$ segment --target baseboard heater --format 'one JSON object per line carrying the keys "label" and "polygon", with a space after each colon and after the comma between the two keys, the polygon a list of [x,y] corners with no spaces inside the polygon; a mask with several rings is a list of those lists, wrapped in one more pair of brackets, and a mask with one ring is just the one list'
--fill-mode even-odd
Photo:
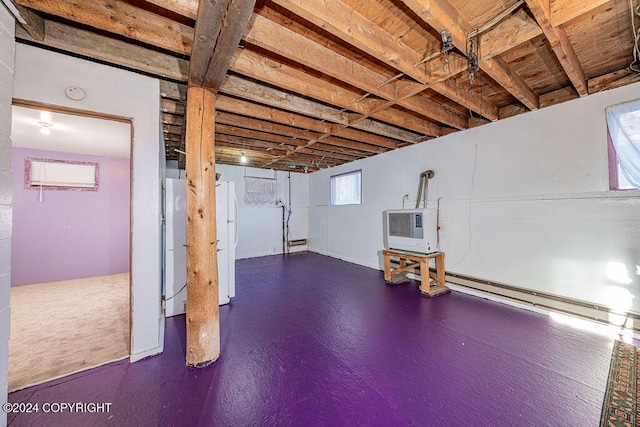
{"label": "baseboard heater", "polygon": [[306,246],[308,242],[307,243],[307,239],[294,239],[296,240],[292,240],[288,241],[288,243],[289,247],[298,246]]}
{"label": "baseboard heater", "polygon": [[563,313],[606,324],[624,328],[630,330],[635,334],[640,334],[640,313],[630,312],[623,314],[616,313],[607,307],[600,306],[594,303],[522,288],[453,273],[446,273],[446,281],[453,284],[470,289],[483,294],[493,295],[523,304],[529,305],[551,311]]}
{"label": "baseboard heater", "polygon": [[[474,291],[475,293],[498,297],[507,300],[554,312],[566,314],[620,328],[624,325],[624,329],[631,330],[636,337],[640,335],[640,313],[630,312],[623,314],[616,313],[608,307],[589,302],[528,289],[450,272],[446,272],[445,277],[446,282]],[[411,274],[411,278],[419,281],[419,275]],[[436,272],[433,268],[429,270]]]}

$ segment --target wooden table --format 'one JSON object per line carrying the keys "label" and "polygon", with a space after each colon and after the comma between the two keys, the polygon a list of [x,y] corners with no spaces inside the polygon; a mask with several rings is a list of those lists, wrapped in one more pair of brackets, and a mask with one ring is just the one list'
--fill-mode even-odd
{"label": "wooden table", "polygon": [[[394,250],[384,250],[384,278],[387,283],[402,283],[407,281],[406,274],[408,270],[419,268],[421,279],[420,291],[426,296],[433,297],[449,292],[449,288],[445,285],[444,253],[440,252],[436,252],[428,254],[423,254]],[[399,268],[392,270],[391,268],[391,257],[399,258]],[[436,269],[435,273],[429,270],[429,259],[435,258]]]}

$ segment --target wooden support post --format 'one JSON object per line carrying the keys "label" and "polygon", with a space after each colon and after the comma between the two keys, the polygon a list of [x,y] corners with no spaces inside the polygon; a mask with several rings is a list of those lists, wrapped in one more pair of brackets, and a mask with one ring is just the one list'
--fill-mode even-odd
{"label": "wooden support post", "polygon": [[186,204],[187,288],[186,328],[186,364],[191,367],[204,367],[216,360],[220,354],[220,332],[218,291],[215,180],[215,122],[215,94],[209,90],[201,87],[189,87],[187,100],[186,133],[186,183],[187,187]]}

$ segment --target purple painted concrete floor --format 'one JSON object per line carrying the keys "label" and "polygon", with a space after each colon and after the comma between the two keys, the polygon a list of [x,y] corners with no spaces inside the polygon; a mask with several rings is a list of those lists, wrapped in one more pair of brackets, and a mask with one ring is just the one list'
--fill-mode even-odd
{"label": "purple painted concrete floor", "polygon": [[109,413],[66,413],[8,414],[9,426],[104,425],[221,426],[277,425],[460,426],[598,426],[613,340],[553,322],[550,317],[455,292],[433,299],[422,297],[415,284],[385,285],[381,272],[312,253],[288,255],[241,260],[237,264],[237,297],[221,309],[221,358],[207,369],[189,369],[184,366],[185,338],[185,316],[167,319],[164,354],[132,364],[121,361],[10,394],[10,402],[50,403],[73,402],[111,403]]}

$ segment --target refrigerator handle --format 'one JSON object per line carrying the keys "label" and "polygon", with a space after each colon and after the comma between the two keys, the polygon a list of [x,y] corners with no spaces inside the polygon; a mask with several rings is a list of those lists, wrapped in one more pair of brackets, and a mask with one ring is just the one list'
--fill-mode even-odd
{"label": "refrigerator handle", "polygon": [[235,216],[235,220],[234,222],[235,227],[235,231],[234,250],[237,246],[239,234],[238,232],[239,212],[239,206],[238,199],[234,191]]}

